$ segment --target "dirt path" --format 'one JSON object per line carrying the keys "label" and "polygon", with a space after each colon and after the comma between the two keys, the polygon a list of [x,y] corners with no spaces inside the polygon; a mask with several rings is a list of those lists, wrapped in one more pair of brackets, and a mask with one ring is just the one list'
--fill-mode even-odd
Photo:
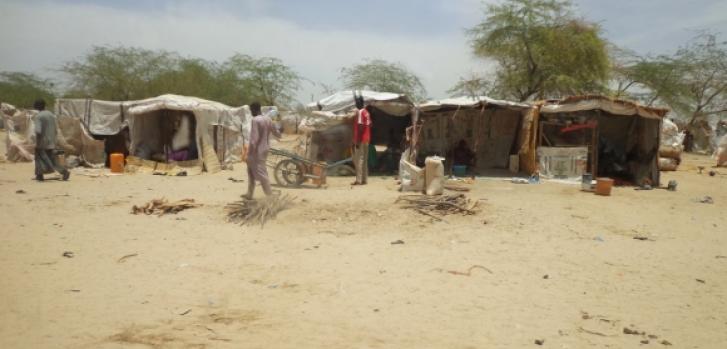
{"label": "dirt path", "polygon": [[[443,223],[393,205],[398,194],[393,178],[374,178],[369,186],[350,188],[348,178],[333,179],[328,189],[283,190],[297,197],[297,204],[263,229],[224,223],[223,207],[244,192],[247,183],[232,183],[227,177],[246,178],[242,164],[218,174],[175,178],[141,175],[91,178],[74,174],[70,182],[32,182],[32,164],[0,164],[0,329],[0,348],[309,348],[336,347],[457,348],[523,348],[543,339],[545,348],[636,348],[643,339],[660,348],[664,339],[677,348],[721,348],[727,339],[727,176],[698,175],[695,166],[712,163],[705,158],[690,157],[681,171],[662,175],[679,182],[678,192],[616,188],[612,197],[599,197],[562,184],[519,185],[497,180],[477,180],[469,197],[482,200],[482,212],[476,216],[450,217]],[[205,206],[162,217],[130,215],[130,206],[161,197],[173,199],[193,198]],[[623,334],[624,327],[647,333],[642,335]],[[711,196],[713,204],[698,203],[696,199]]]}

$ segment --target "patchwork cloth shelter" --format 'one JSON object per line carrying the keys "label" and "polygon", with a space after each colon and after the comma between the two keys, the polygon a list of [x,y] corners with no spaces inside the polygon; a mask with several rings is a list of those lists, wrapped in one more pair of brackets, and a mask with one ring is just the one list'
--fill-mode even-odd
{"label": "patchwork cloth shelter", "polygon": [[535,108],[528,104],[493,99],[485,96],[478,97],[462,97],[424,102],[418,105],[418,121],[411,142],[421,163],[424,157],[432,155],[442,156],[451,160],[454,147],[461,141],[465,141],[474,155],[474,167],[470,172],[479,174],[491,169],[521,168],[525,171],[535,172],[533,133]]}
{"label": "patchwork cloth shelter", "polygon": [[[350,156],[350,146],[352,142],[352,130],[355,111],[354,90],[342,91],[307,105],[306,109],[310,113],[304,117],[300,124],[299,130],[306,134],[305,156],[311,160],[332,162],[341,160]],[[406,95],[362,90],[355,93],[363,96],[364,102],[369,105],[372,119],[371,142],[375,145],[400,144],[403,140],[406,128],[412,125],[415,114],[414,104]]]}
{"label": "patchwork cloth shelter", "polygon": [[[0,107],[0,115],[3,120],[3,125],[6,130],[6,160],[13,162],[29,162],[34,160],[35,142],[35,131],[33,119],[38,112],[34,110],[18,109],[9,104],[3,103]],[[103,145],[96,141],[84,129],[69,127],[61,123],[57,123],[59,130],[57,138],[57,145],[58,149],[63,150],[66,155],[75,155],[82,159],[91,159],[83,161],[92,162],[96,158],[102,155],[103,149]],[[59,132],[65,128],[66,132]],[[74,137],[69,137],[72,132]]]}
{"label": "patchwork cloth shelter", "polygon": [[[190,133],[194,141],[189,147],[196,149],[198,157],[182,163],[172,161],[168,158],[160,163],[175,163],[183,167],[203,167],[208,171],[214,172],[219,171],[221,163],[240,162],[244,141],[249,136],[251,115],[248,106],[234,108],[220,103],[193,97],[174,95],[163,95],[157,97],[135,101],[102,101],[90,99],[59,99],[56,103],[56,114],[60,125],[80,124],[84,130],[97,138],[106,139],[120,134],[124,128],[128,128],[130,145],[129,152],[134,164],[146,164],[152,160],[160,160],[158,155],[152,158],[151,154],[161,154],[164,158],[169,152],[168,146],[174,135],[170,131],[170,124],[175,118],[192,116]],[[71,133],[70,139],[75,139],[75,135],[62,126],[62,134]],[[155,167],[169,167],[155,163]]]}
{"label": "patchwork cloth shelter", "polygon": [[669,110],[642,106],[635,102],[608,98],[603,96],[586,95],[569,97],[561,100],[541,102],[536,121],[538,128],[536,144],[541,175],[559,178],[578,177],[584,173],[592,173],[594,177],[610,177],[624,183],[659,185],[660,176],[658,160],[662,120]]}

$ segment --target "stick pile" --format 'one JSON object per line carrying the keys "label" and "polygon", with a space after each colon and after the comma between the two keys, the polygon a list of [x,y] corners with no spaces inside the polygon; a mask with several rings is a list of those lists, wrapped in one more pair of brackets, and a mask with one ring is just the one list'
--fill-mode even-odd
{"label": "stick pile", "polygon": [[141,214],[152,215],[152,214],[160,216],[171,213],[175,214],[186,209],[199,207],[203,205],[196,203],[194,199],[185,199],[170,203],[167,199],[163,198],[161,199],[154,199],[144,205],[139,206],[133,205],[131,212],[133,214]]}
{"label": "stick pile", "polygon": [[287,195],[272,195],[260,200],[251,200],[245,199],[228,204],[225,208],[227,215],[227,221],[243,225],[260,224],[262,228],[267,221],[276,217],[279,212],[292,206],[294,198]]}
{"label": "stick pile", "polygon": [[422,214],[441,220],[440,218],[434,215],[434,213],[441,215],[456,214],[460,214],[471,215],[477,213],[477,201],[472,201],[463,194],[458,194],[454,195],[431,196],[421,195],[403,195],[398,198],[396,202],[403,203],[403,208],[413,209]]}

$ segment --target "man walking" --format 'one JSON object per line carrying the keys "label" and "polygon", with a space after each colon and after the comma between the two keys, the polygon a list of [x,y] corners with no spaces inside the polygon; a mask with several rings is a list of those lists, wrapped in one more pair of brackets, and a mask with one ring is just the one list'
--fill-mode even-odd
{"label": "man walking", "polygon": [[278,139],[282,136],[273,123],[270,117],[266,115],[261,115],[261,105],[257,102],[250,103],[250,109],[253,116],[251,124],[250,138],[247,152],[248,192],[243,196],[247,199],[252,199],[255,187],[255,181],[259,182],[263,189],[264,193],[268,196],[272,194],[266,166],[266,161],[270,147],[269,144],[270,133]]}
{"label": "man walking", "polygon": [[367,184],[368,170],[369,145],[371,136],[371,118],[369,113],[364,104],[364,100],[363,96],[356,96],[354,91],[354,97],[357,110],[354,118],[353,133],[353,160],[356,171],[356,181],[351,185],[363,185]]}
{"label": "man walking", "polygon": [[57,163],[56,155],[55,155],[57,132],[56,118],[54,114],[49,111],[45,110],[45,101],[41,99],[34,101],[34,109],[40,112],[34,118],[34,124],[36,140],[35,155],[35,179],[38,181],[44,181],[44,173],[53,170],[61,174],[64,181],[69,179],[70,173],[67,169]]}

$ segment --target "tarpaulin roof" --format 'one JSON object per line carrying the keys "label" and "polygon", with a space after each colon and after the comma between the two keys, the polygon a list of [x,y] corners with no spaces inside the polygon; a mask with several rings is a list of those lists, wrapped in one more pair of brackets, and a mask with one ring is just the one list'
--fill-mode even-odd
{"label": "tarpaulin roof", "polygon": [[[404,116],[409,114],[414,104],[406,95],[386,92],[379,92],[364,90],[356,90],[356,93],[363,96],[365,103],[368,103],[381,110],[389,114],[397,116]],[[355,107],[354,94],[354,90],[341,91],[315,102],[310,103],[305,107],[312,111],[318,111],[331,112],[335,114],[346,113]]]}
{"label": "tarpaulin roof", "polygon": [[204,114],[204,123],[215,124],[238,130],[244,128],[242,124],[247,119],[241,107],[234,108],[224,104],[194,97],[168,94],[142,100],[122,101],[106,101],[90,99],[58,99],[56,103],[56,110],[59,117],[67,116],[81,119],[93,135],[116,135],[132,116],[160,110],[171,110],[190,111],[200,114]]}
{"label": "tarpaulin roof", "polygon": [[663,118],[669,111],[669,109],[642,106],[636,102],[618,99],[613,99],[608,97],[595,95],[586,95],[584,96],[576,96],[568,97],[563,100],[542,102],[541,113],[565,113],[589,110],[602,110],[611,114],[627,116],[638,116],[646,118],[659,119]]}
{"label": "tarpaulin roof", "polygon": [[214,111],[219,112],[235,109],[237,109],[218,102],[201,99],[201,98],[168,94],[142,100],[125,102],[129,106],[128,110],[129,114],[141,114],[159,110],[189,110],[193,111],[198,110]]}
{"label": "tarpaulin roof", "polygon": [[477,97],[462,97],[450,98],[439,100],[426,101],[418,105],[419,109],[424,112],[433,111],[450,108],[479,108],[488,105],[493,105],[515,109],[526,109],[532,107],[529,104],[493,99],[486,96],[479,96]]}

